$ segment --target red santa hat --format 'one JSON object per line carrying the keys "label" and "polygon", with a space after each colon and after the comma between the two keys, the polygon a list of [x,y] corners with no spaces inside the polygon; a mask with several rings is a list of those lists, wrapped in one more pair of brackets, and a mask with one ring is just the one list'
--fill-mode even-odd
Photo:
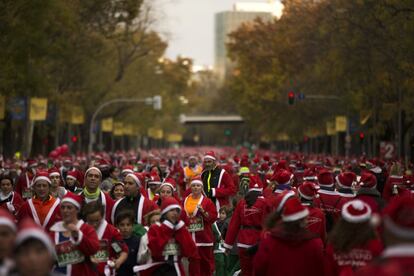
{"label": "red santa hat", "polygon": [[69,171],[68,173],[67,171],[67,175],[66,178],[70,178],[76,180],[74,181],[79,181],[78,179],[78,175],[79,175],[78,171]]}
{"label": "red santa hat", "polygon": [[32,159],[28,159],[27,162],[27,167],[29,168],[38,166],[38,164],[36,160]]}
{"label": "red santa hat", "polygon": [[170,211],[177,208],[181,211],[182,209],[180,205],[177,200],[173,197],[167,197],[162,200],[161,207],[161,216]]}
{"label": "red santa hat", "polygon": [[13,232],[16,232],[17,230],[16,223],[15,225],[14,218],[10,213],[3,209],[0,209],[0,225],[9,227]]}
{"label": "red santa hat", "polygon": [[209,159],[216,160],[216,156],[214,152],[215,151],[209,151],[205,153],[204,158],[205,159]]}
{"label": "red santa hat", "polygon": [[271,179],[275,181],[280,185],[290,185],[292,180],[294,176],[290,171],[282,169],[281,169],[275,173],[273,179]]}
{"label": "red santa hat", "polygon": [[262,174],[263,174],[269,171],[269,169],[270,169],[268,164],[266,163],[262,163],[260,166],[260,168],[258,172]]}
{"label": "red santa hat", "polygon": [[317,181],[317,177],[315,171],[313,169],[309,168],[307,169],[305,169],[303,175],[303,180],[306,181]]}
{"label": "red santa hat", "polygon": [[299,186],[298,191],[298,192],[302,198],[309,200],[313,200],[313,199],[318,196],[317,192],[319,188],[319,186],[314,183],[309,181],[305,181]]}
{"label": "red santa hat", "polygon": [[110,167],[111,165],[111,164],[108,160],[104,159],[100,159],[97,163],[97,166],[101,169],[106,169]]}
{"label": "red santa hat", "polygon": [[123,166],[121,173],[122,175],[127,174],[132,174],[134,173],[133,168],[133,166],[131,165],[127,165]]}
{"label": "red santa hat", "polygon": [[56,176],[60,176],[60,171],[55,167],[53,167],[48,170],[49,176],[49,177]]}
{"label": "red santa hat", "polygon": [[352,223],[360,223],[368,221],[371,217],[371,213],[372,213],[371,209],[368,204],[360,200],[356,199],[357,200],[352,200],[344,204],[342,208],[342,218],[346,221]]}
{"label": "red santa hat", "polygon": [[295,196],[295,192],[290,190],[284,190],[284,191],[276,196],[274,205],[276,208],[276,212],[280,213],[283,208],[288,200],[289,199]]}
{"label": "red santa hat", "polygon": [[85,173],[85,180],[87,176],[91,171],[95,171],[98,172],[98,173],[102,179],[102,173],[99,168],[95,167],[91,167],[87,169]]}
{"label": "red santa hat", "polygon": [[43,229],[39,226],[30,218],[25,218],[20,222],[18,231],[15,242],[15,248],[19,247],[24,242],[29,239],[35,239],[43,243],[44,245],[48,250],[52,256],[55,256],[55,248],[50,238]]}
{"label": "red santa hat", "polygon": [[32,183],[31,187],[32,186],[37,182],[41,180],[43,180],[45,181],[49,184],[51,184],[51,180],[50,180],[48,171],[37,171],[35,176],[32,182]]}
{"label": "red santa hat", "polygon": [[249,185],[249,192],[251,191],[255,191],[262,192],[263,190],[263,185],[258,176],[254,175],[250,175],[249,178],[250,178]]}
{"label": "red santa hat", "polygon": [[356,179],[356,174],[352,172],[344,172],[336,176],[336,182],[340,188],[348,188],[348,189],[352,187],[353,183],[355,183]]}
{"label": "red santa hat", "polygon": [[385,208],[383,214],[384,225],[387,230],[396,236],[405,239],[414,240],[414,198],[410,196],[399,196],[397,197],[393,197]]}
{"label": "red santa hat", "polygon": [[203,180],[202,182],[201,176],[198,176],[194,177],[191,181],[190,185],[196,184],[200,184],[203,185]]}
{"label": "red santa hat", "polygon": [[285,204],[284,208],[282,212],[282,221],[287,222],[297,221],[298,220],[303,219],[309,215],[309,212],[307,208],[301,204],[301,203],[297,197],[291,197]]}
{"label": "red santa hat", "polygon": [[71,192],[67,192],[61,201],[61,204],[67,202],[72,204],[80,210],[82,205],[82,200],[83,202],[82,196],[76,194]]}
{"label": "red santa hat", "polygon": [[317,179],[318,177],[318,182],[320,186],[331,187],[334,185],[334,178],[333,174],[330,171],[323,169],[318,173]]}
{"label": "red santa hat", "polygon": [[136,173],[129,173],[125,176],[127,177],[131,177],[134,181],[137,186],[140,187],[142,182],[141,181],[140,176]]}
{"label": "red santa hat", "polygon": [[161,185],[161,180],[159,176],[156,172],[152,172],[150,175],[148,182],[148,184],[152,184]]}
{"label": "red santa hat", "polygon": [[377,184],[377,180],[375,176],[371,173],[367,172],[363,172],[360,179],[359,183],[360,187],[364,188],[375,189]]}
{"label": "red santa hat", "polygon": [[163,182],[160,187],[160,190],[163,186],[167,186],[171,187],[172,191],[174,192],[176,189],[176,181],[172,178],[166,178]]}

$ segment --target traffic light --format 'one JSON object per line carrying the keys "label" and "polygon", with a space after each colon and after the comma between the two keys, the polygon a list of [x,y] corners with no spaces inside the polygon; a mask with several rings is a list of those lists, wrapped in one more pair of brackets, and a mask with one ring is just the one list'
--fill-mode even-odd
{"label": "traffic light", "polygon": [[359,137],[361,144],[364,140],[365,136],[363,132],[361,132],[359,133]]}
{"label": "traffic light", "polygon": [[77,142],[78,138],[77,136],[72,136],[71,139],[72,142],[75,143]]}
{"label": "traffic light", "polygon": [[293,105],[295,100],[295,93],[292,91],[291,90],[288,94],[288,103],[289,105]]}

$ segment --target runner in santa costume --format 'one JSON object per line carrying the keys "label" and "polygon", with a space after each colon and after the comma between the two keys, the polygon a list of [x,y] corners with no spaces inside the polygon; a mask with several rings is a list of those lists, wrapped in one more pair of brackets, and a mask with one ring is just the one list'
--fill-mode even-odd
{"label": "runner in santa costume", "polygon": [[53,243],[47,233],[30,218],[24,218],[19,224],[19,229],[15,241],[14,251],[15,267],[17,271],[15,273],[1,274],[2,275],[17,275],[21,276],[42,275],[56,275],[51,272],[54,263],[56,254]]}
{"label": "runner in santa costume", "polygon": [[65,195],[67,191],[66,190],[63,186],[63,180],[61,176],[61,174],[58,168],[53,167],[48,170],[49,174],[49,177],[51,181],[51,195],[56,198],[62,199],[64,195]]}
{"label": "runner in santa costume", "polygon": [[33,180],[32,188],[34,196],[26,201],[22,206],[17,216],[19,221],[26,217],[30,217],[39,225],[48,232],[51,226],[60,219],[59,206],[60,200],[55,198],[50,195],[50,186],[51,182],[47,171],[39,171],[36,175]]}
{"label": "runner in santa costume", "polygon": [[[196,245],[192,238],[183,221],[179,220],[179,214],[182,208],[181,207],[177,200],[172,197],[168,197],[162,202],[161,219],[161,223],[152,224],[148,232],[148,246],[151,252],[153,263],[134,267],[134,271],[137,272],[145,270],[145,275],[185,275],[184,269],[181,260],[183,256],[195,261],[199,258]],[[200,275],[200,271],[194,271],[191,275]]]}
{"label": "runner in santa costume", "polygon": [[328,233],[329,233],[333,226],[335,222],[340,216],[340,205],[341,197],[335,189],[335,186],[333,174],[329,170],[322,169],[318,174],[318,185],[321,187],[318,191],[319,197],[315,198],[315,206],[321,209],[325,213],[326,219],[326,229]]}
{"label": "runner in santa costume", "polygon": [[22,197],[22,199],[26,200],[32,197],[31,183],[36,173],[37,162],[34,160],[29,159],[28,162],[27,168],[25,172],[20,175],[17,181],[16,187],[15,191]]}
{"label": "runner in santa costume", "polygon": [[342,217],[335,226],[330,234],[328,244],[326,248],[326,253],[325,276],[341,275],[345,276],[354,274],[357,269],[366,265],[382,252],[383,246],[375,231],[374,227],[370,224],[371,222],[372,212],[369,205],[360,200],[353,200],[344,204],[341,213]]}
{"label": "runner in santa costume", "polygon": [[83,217],[86,217],[86,222],[94,228],[97,234],[100,246],[100,250],[90,258],[93,263],[97,265],[98,274],[107,276],[111,275],[115,275],[115,271],[119,269],[121,265],[125,262],[128,256],[128,248],[123,240],[119,230],[105,220],[103,216],[104,211],[103,207],[99,202],[95,201],[96,202],[91,202],[83,206],[82,211]]}
{"label": "runner in santa costume", "polygon": [[151,173],[147,182],[147,188],[143,194],[144,196],[153,201],[154,201],[154,198],[156,198],[158,194],[161,183],[162,184],[161,180],[159,176],[156,172],[151,172]]}
{"label": "runner in santa costume", "polygon": [[203,182],[203,187],[204,191],[208,198],[210,198],[216,206],[217,214],[221,206],[228,205],[230,197],[236,193],[236,188],[233,182],[233,180],[230,174],[216,164],[216,160],[215,153],[212,151],[205,153],[204,160],[204,170],[201,175],[201,178]]}
{"label": "runner in santa costume", "polygon": [[62,220],[54,224],[50,229],[53,242],[54,240],[58,266],[56,270],[67,275],[97,275],[96,269],[90,258],[97,253],[100,247],[98,238],[95,229],[91,226],[78,219],[83,200],[81,196],[68,192],[62,200],[61,202],[60,209]]}
{"label": "runner in santa costume", "polygon": [[414,198],[407,196],[400,197],[396,197],[391,199],[388,205],[384,210],[383,223],[384,228],[383,239],[386,247],[381,256],[357,272],[356,275],[367,276],[374,276],[410,275],[414,275]]}
{"label": "runner in santa costume", "polygon": [[144,225],[144,216],[148,213],[156,209],[157,209],[157,205],[153,202],[144,196],[140,192],[141,182],[136,174],[131,173],[127,175],[124,180],[125,197],[117,201],[114,206],[112,211],[111,218],[112,223],[115,223],[115,219],[117,215],[123,210],[133,210],[135,215],[136,219],[135,223],[139,224]]}
{"label": "runner in santa costume", "polygon": [[65,188],[69,191],[76,194],[81,194],[83,189],[79,187],[81,186],[80,183],[79,179],[80,175],[80,172],[76,170],[72,170],[67,173],[66,180]]}
{"label": "runner in santa costume", "polygon": [[24,202],[20,195],[17,192],[13,191],[13,178],[9,175],[3,175],[0,179],[0,209],[3,209],[7,211],[14,216],[16,216]]}
{"label": "runner in santa costume", "polygon": [[389,201],[392,197],[397,195],[401,193],[403,189],[404,183],[404,177],[401,166],[399,163],[395,163],[391,166],[390,170],[390,174],[386,181],[382,195],[384,199],[384,200]]}
{"label": "runner in santa costume", "polygon": [[309,231],[318,235],[325,244],[326,241],[326,226],[325,215],[321,209],[314,206],[314,199],[318,196],[317,192],[319,188],[315,183],[311,182],[305,181],[298,188],[298,194],[301,201],[303,205],[307,207],[309,211],[309,215],[307,218],[307,228]]}
{"label": "runner in santa costume", "polygon": [[0,275],[9,275],[9,273],[12,269],[14,265],[14,262],[12,258],[13,249],[13,245],[16,237],[17,228],[15,224],[15,219],[7,210],[0,209]]}
{"label": "runner in santa costume", "polygon": [[380,214],[382,209],[386,205],[384,199],[382,199],[381,195],[377,189],[377,179],[373,174],[368,172],[364,172],[361,176],[359,183],[359,188],[357,194],[355,198],[363,201],[370,206],[371,210],[374,214]]}
{"label": "runner in santa costume", "polygon": [[319,237],[306,229],[306,218],[309,213],[308,209],[302,205],[297,197],[291,197],[286,201],[281,215],[282,223],[278,224],[268,232],[260,242],[258,251],[254,258],[253,265],[254,275],[267,275],[271,276],[284,275],[297,275],[318,276],[323,275],[323,243]]}
{"label": "runner in santa costume", "polygon": [[262,197],[263,185],[257,175],[250,175],[249,188],[248,192],[243,199],[239,201],[232,215],[225,239],[224,246],[227,250],[231,250],[237,238],[237,245],[239,252],[241,271],[243,276],[253,275],[253,269],[252,265],[253,261],[253,255],[248,251],[258,245],[263,227],[264,219],[270,211],[269,203]]}
{"label": "runner in santa costume", "polygon": [[203,182],[199,176],[193,178],[190,185],[191,190],[191,194],[184,199],[184,208],[189,220],[188,230],[191,234],[193,241],[196,243],[200,259],[199,263],[194,260],[190,260],[189,271],[190,275],[194,275],[199,270],[202,275],[212,275],[214,271],[214,256],[213,252],[214,238],[212,229],[212,225],[217,219],[218,215],[213,202],[203,194]]}
{"label": "runner in santa costume", "polygon": [[88,203],[93,201],[97,201],[101,203],[105,208],[105,217],[108,222],[112,221],[111,220],[111,215],[112,209],[114,205],[114,202],[110,195],[101,191],[99,187],[102,180],[102,174],[100,170],[96,167],[91,167],[86,170],[85,174],[84,183],[85,186],[81,194],[84,203]]}

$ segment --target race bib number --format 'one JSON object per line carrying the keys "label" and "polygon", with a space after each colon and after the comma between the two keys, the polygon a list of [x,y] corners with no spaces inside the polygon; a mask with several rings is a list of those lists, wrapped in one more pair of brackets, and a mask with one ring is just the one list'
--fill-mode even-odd
{"label": "race bib number", "polygon": [[93,254],[93,257],[96,261],[101,262],[107,262],[109,258],[109,248],[108,241],[106,240],[101,240],[99,241],[100,245],[100,248],[94,256]]}
{"label": "race bib number", "polygon": [[74,245],[69,241],[67,241],[56,245],[55,250],[56,248],[57,259],[59,267],[64,267],[68,265],[80,263],[84,261],[85,257],[82,252],[77,249],[75,245]]}
{"label": "race bib number", "polygon": [[165,245],[162,256],[169,256],[173,255],[176,256],[180,255],[180,247],[178,243],[176,243],[174,239],[172,239]]}
{"label": "race bib number", "polygon": [[22,193],[23,200],[24,199],[28,199],[32,197],[32,193],[31,189],[24,189]]}
{"label": "race bib number", "polygon": [[189,218],[189,229],[188,227],[189,232],[194,232],[203,231],[204,229],[204,225],[203,218],[201,217],[195,216],[197,217],[193,217]]}

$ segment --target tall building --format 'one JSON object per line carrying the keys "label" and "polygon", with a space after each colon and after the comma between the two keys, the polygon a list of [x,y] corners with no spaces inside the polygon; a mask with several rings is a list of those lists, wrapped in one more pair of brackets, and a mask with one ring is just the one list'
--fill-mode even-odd
{"label": "tall building", "polygon": [[234,5],[233,11],[226,11],[215,14],[215,61],[214,70],[221,81],[224,80],[227,75],[232,73],[234,66],[227,56],[227,52],[226,45],[229,41],[228,35],[239,27],[243,23],[252,21],[259,17],[265,20],[271,20],[275,14],[270,10],[266,11],[260,3],[239,3]]}

